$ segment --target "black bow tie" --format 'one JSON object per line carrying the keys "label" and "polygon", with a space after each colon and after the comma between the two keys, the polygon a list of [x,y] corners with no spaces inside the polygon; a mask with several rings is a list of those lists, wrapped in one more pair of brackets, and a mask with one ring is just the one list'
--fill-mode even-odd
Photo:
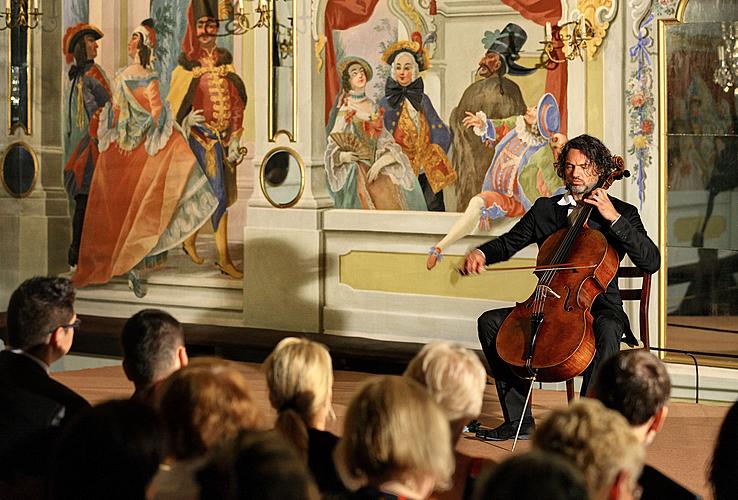
{"label": "black bow tie", "polygon": [[83,76],[94,63],[94,61],[90,60],[79,66],[75,64],[71,66],[68,72],[68,76],[70,80],[74,80]]}
{"label": "black bow tie", "polygon": [[420,111],[422,101],[424,94],[424,87],[422,78],[418,78],[407,86],[403,86],[398,83],[392,78],[388,78],[386,83],[385,94],[390,104],[394,108],[399,108],[406,97],[417,111]]}

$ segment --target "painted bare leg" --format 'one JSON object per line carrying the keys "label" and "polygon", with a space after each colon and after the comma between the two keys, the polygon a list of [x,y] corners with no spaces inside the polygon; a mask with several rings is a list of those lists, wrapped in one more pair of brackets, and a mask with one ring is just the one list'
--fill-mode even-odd
{"label": "painted bare leg", "polygon": [[204,259],[197,254],[196,243],[197,235],[200,230],[196,231],[183,242],[183,250],[191,259],[196,265],[201,265],[204,263]]}
{"label": "painted bare leg", "polygon": [[480,217],[481,211],[485,206],[485,202],[481,196],[475,195],[470,201],[465,211],[454,224],[447,235],[433,247],[431,248],[426,264],[428,270],[432,269],[443,256],[443,250],[449,246],[467,235],[478,225]]}
{"label": "painted bare leg", "polygon": [[235,267],[230,258],[228,249],[227,230],[227,212],[221,219],[215,232],[215,239],[218,258],[216,265],[221,272],[233,278],[238,279],[243,278],[243,273]]}

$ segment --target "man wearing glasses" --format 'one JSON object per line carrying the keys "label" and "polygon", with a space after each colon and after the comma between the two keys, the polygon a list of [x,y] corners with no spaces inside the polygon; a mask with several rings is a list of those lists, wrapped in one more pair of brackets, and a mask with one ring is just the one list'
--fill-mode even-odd
{"label": "man wearing glasses", "polygon": [[[647,235],[636,207],[611,196],[598,185],[602,179],[607,179],[616,168],[611,152],[600,140],[587,135],[581,135],[569,141],[563,148],[555,164],[557,174],[565,181],[567,192],[556,196],[539,198],[512,229],[502,236],[484,244],[467,255],[464,266],[466,273],[480,273],[487,265],[507,260],[520,250],[534,243],[540,245],[553,233],[568,226],[580,208],[589,205],[594,207],[588,222],[590,228],[601,231],[611,246],[617,251],[620,261],[627,254],[634,264],[648,274],[657,271],[660,265],[659,249]],[[480,430],[478,436],[486,440],[499,441],[513,438],[521,419],[520,439],[528,439],[534,430],[534,423],[529,405],[525,405],[529,382],[517,377],[499,356],[496,349],[497,332],[512,308],[489,310],[478,319],[478,331],[480,342],[494,377],[504,417],[504,423],[497,428]],[[623,309],[616,277],[608,286],[606,291],[598,295],[591,308],[596,350],[593,360],[583,374],[581,394],[585,396],[590,378],[600,362],[619,350],[621,339],[632,346],[638,344],[630,328],[628,318]]]}
{"label": "man wearing glasses", "polygon": [[7,309],[7,348],[0,353],[0,475],[13,471],[32,476],[43,475],[57,431],[79,411],[90,406],[85,399],[49,376],[49,366],[64,356],[71,348],[75,330],[80,324],[73,307],[75,291],[70,281],[64,278],[46,277],[34,277],[23,282],[12,294]]}

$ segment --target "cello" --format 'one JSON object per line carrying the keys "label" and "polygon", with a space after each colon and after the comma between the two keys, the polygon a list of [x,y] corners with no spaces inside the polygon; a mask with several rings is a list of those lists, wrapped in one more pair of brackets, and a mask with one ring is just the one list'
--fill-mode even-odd
{"label": "cello", "polygon": [[[609,245],[603,233],[588,226],[588,221],[594,207],[586,203],[580,210],[572,226],[557,231],[546,239],[539,250],[536,264],[538,283],[532,295],[524,302],[518,303],[502,324],[497,336],[496,345],[498,354],[518,377],[532,381],[549,382],[561,382],[581,374],[591,362],[595,353],[595,343],[590,309],[597,296],[605,291],[619,269],[619,256],[615,249]],[[617,168],[606,178],[599,181],[595,188],[607,189],[615,180],[630,176],[621,157],[615,156],[613,160]]]}

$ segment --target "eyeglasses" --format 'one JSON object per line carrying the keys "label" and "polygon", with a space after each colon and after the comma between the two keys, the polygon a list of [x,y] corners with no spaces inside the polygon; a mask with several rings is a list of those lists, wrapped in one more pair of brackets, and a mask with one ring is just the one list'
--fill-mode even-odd
{"label": "eyeglasses", "polygon": [[[75,330],[79,328],[82,322],[78,317],[75,321],[69,324],[63,324],[58,326],[57,328],[62,328],[66,330],[71,328],[71,329]],[[53,333],[56,329],[54,329],[49,333]]]}

